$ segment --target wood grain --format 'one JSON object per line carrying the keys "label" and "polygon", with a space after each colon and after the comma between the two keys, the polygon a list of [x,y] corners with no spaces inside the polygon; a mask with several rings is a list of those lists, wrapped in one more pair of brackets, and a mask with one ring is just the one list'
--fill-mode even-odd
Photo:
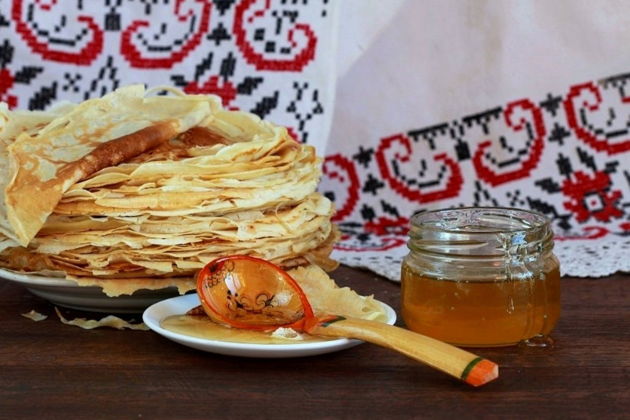
{"label": "wood grain", "polygon": [[[331,419],[454,418],[627,418],[630,411],[630,303],[628,290],[630,274],[618,274],[607,278],[595,279],[563,278],[563,314],[553,336],[557,344],[551,349],[532,349],[517,347],[473,350],[501,365],[501,378],[483,387],[476,389],[384,348],[366,344],[345,351],[313,357],[280,360],[239,358],[208,354],[178,345],[150,332],[103,329],[87,331],[63,324],[56,319],[51,305],[11,282],[0,280],[0,418],[232,418],[327,418]],[[333,274],[340,285],[348,285],[365,294],[373,294],[399,311],[399,285],[364,271],[342,267]],[[36,323],[19,315],[33,309],[50,315],[47,320]],[[86,314],[74,311],[62,310],[69,317]]]}

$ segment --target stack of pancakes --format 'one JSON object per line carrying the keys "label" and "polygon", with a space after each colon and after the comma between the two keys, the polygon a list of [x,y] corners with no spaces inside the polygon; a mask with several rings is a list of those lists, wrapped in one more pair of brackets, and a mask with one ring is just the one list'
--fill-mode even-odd
{"label": "stack of pancakes", "polygon": [[313,264],[329,270],[337,265],[329,256],[337,234],[330,220],[334,209],[330,201],[315,191],[319,180],[319,161],[312,147],[296,143],[285,130],[248,113],[223,110],[217,97],[201,95],[147,95],[142,86],[130,86],[78,105],[63,105],[49,112],[13,112],[0,107],[0,181],[3,193],[0,199],[0,267],[14,271],[63,276],[82,285],[99,285],[110,295],[129,293],[141,288],[160,288],[173,285],[184,291],[194,288],[193,274],[209,261],[224,255],[245,254],[267,259],[285,268]]}

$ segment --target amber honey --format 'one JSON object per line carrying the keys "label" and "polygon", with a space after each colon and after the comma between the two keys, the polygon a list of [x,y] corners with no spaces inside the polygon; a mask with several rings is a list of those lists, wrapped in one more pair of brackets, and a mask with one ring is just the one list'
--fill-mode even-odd
{"label": "amber honey", "polygon": [[551,343],[549,335],[560,317],[560,273],[558,260],[553,254],[553,233],[548,219],[542,215],[525,210],[504,208],[460,208],[419,213],[412,218],[408,244],[410,252],[403,262],[401,280],[402,284],[401,295],[402,316],[409,329],[456,345],[481,347],[488,346],[505,346],[520,343],[545,346]]}
{"label": "amber honey", "polygon": [[164,319],[161,323],[161,327],[174,332],[188,336],[210,340],[254,344],[296,344],[308,342],[326,341],[330,339],[317,337],[306,334],[299,334],[294,332],[290,335],[280,335],[269,332],[265,332],[253,330],[231,328],[220,325],[203,316],[178,315],[174,315]]}
{"label": "amber honey", "polygon": [[417,332],[454,344],[464,346],[499,346],[512,345],[534,337],[548,335],[556,324],[560,314],[560,273],[558,267],[544,274],[544,278],[512,280],[486,281],[460,279],[456,280],[438,279],[420,275],[407,267],[403,267],[402,282],[402,315],[408,327]]}

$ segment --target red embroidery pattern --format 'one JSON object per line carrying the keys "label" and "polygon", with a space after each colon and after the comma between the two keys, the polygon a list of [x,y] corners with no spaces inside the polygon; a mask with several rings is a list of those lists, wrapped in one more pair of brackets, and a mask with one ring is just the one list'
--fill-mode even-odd
{"label": "red embroidery pattern", "polygon": [[207,80],[204,84],[200,85],[195,81],[189,83],[184,87],[184,91],[189,94],[213,94],[221,97],[224,106],[230,108],[230,103],[236,98],[237,92],[236,88],[231,82],[227,80],[221,83],[219,77],[215,75],[207,79]]}
{"label": "red embroidery pattern", "polygon": [[[140,33],[140,29],[150,27],[150,22],[146,20],[136,20],[123,32],[121,40],[121,53],[129,62],[133,67],[144,68],[159,68],[170,69],[175,64],[182,61],[192,50],[199,46],[203,36],[208,30],[210,22],[211,3],[207,0],[195,0],[195,2],[202,5],[201,16],[199,26],[193,34],[185,34],[182,39],[177,40],[175,45],[168,45],[168,50],[175,49],[176,50],[170,52],[164,57],[149,57],[145,55],[146,50],[157,49],[162,49],[158,46],[154,46],[146,45],[144,52],[140,47],[138,42],[134,42],[134,36]],[[182,10],[182,4],[185,0],[176,0],[174,7],[174,14],[178,21],[187,25],[191,22],[195,21],[197,12],[190,8],[184,14]],[[180,49],[176,48],[177,44],[183,44]],[[186,42],[184,41],[189,37],[191,38]]]}
{"label": "red embroidery pattern", "polygon": [[442,189],[429,192],[424,192],[419,188],[411,188],[406,184],[402,182],[390,168],[386,153],[397,143],[403,147],[403,153],[395,152],[391,161],[405,163],[409,162],[413,154],[411,143],[408,137],[400,134],[382,139],[376,153],[376,158],[379,170],[382,176],[394,190],[402,196],[411,201],[421,203],[426,203],[456,196],[459,192],[463,183],[463,179],[459,167],[456,162],[444,153],[436,154],[433,159],[437,162],[443,162],[449,173],[449,177]]}
{"label": "red embroidery pattern", "polygon": [[[300,71],[314,58],[317,42],[317,38],[310,26],[302,23],[297,23],[286,31],[287,37],[290,47],[285,47],[284,52],[291,52],[297,48],[298,52],[287,58],[268,58],[265,53],[257,51],[247,37],[246,24],[251,25],[257,20],[263,19],[269,12],[270,6],[270,0],[264,0],[264,4],[263,8],[252,11],[250,15],[246,18],[244,17],[257,0],[244,0],[238,6],[236,10],[233,31],[235,35],[237,44],[248,63],[252,64],[259,70],[288,71]],[[296,39],[298,32],[302,33],[305,40],[304,45],[300,48]],[[275,43],[271,44],[267,42],[266,46],[273,45],[275,51]],[[262,41],[263,36],[259,36],[260,40]]]}
{"label": "red embroidery pattern", "polygon": [[374,241],[369,243],[353,240],[355,237],[351,235],[343,235],[339,244],[335,245],[335,250],[350,252],[356,252],[387,251],[402,246],[406,244],[406,239],[402,237],[384,236],[377,236],[373,237]]}
{"label": "red embroidery pattern", "polygon": [[49,2],[47,2],[44,0],[36,0],[36,3],[44,10],[49,10],[54,6],[56,5],[58,0],[49,0]]}
{"label": "red embroidery pattern", "polygon": [[[624,93],[630,82],[630,73],[593,82],[578,84],[569,88],[564,94],[550,94],[537,101],[527,98],[451,121],[388,136],[366,139],[352,150],[335,156],[345,158],[354,168],[358,178],[358,185],[352,188],[362,191],[352,208],[344,206],[344,217],[339,219],[339,226],[344,234],[336,249],[343,251],[374,251],[386,249],[397,240],[403,247],[409,217],[415,212],[427,209],[467,206],[497,206],[527,208],[540,212],[551,218],[558,240],[596,240],[611,235],[627,235],[630,225],[624,218],[630,217],[630,170],[624,157],[630,157],[630,96]],[[320,189],[341,204],[348,195],[347,185],[330,178],[325,172]],[[365,258],[383,263],[375,253]],[[582,226],[589,222],[600,222],[605,226]],[[396,247],[396,253],[404,255],[404,249]]]}
{"label": "red embroidery pattern", "polygon": [[[121,1],[53,0],[4,0],[8,7],[0,9],[0,98],[12,107],[44,109],[59,100],[80,101],[105,94],[123,85],[142,82],[149,86],[174,85],[189,93],[220,95],[227,109],[242,109],[289,128],[293,137],[304,142],[324,144],[333,95],[326,85],[334,80],[326,55],[317,54],[319,40],[330,41],[334,16],[328,13],[332,7],[327,1],[315,0],[285,1],[185,0],[158,1],[152,0]],[[314,79],[301,71],[310,65],[320,77]],[[14,50],[33,53],[20,55],[21,64],[12,61]],[[236,26],[240,34],[231,32]]]}
{"label": "red embroidery pattern", "polygon": [[[522,116],[515,124],[513,120],[514,113],[519,109],[531,113],[535,135],[533,142],[530,147],[525,147],[522,151],[531,148],[530,156],[525,160],[521,162],[518,168],[505,172],[499,173],[497,170],[493,169],[484,162],[484,155],[489,153],[488,151],[493,143],[489,140],[483,141],[478,146],[473,158],[473,163],[479,177],[488,184],[495,186],[508,182],[527,177],[539,162],[543,152],[544,138],[546,132],[540,110],[530,101],[525,99],[508,104],[504,114],[506,125],[516,131],[523,131],[528,121]],[[504,162],[499,162],[498,167]]]}
{"label": "red embroidery pattern", "polygon": [[585,226],[582,228],[583,234],[567,235],[555,235],[554,238],[555,241],[561,241],[581,239],[593,240],[605,237],[605,236],[611,232],[608,228],[601,226]]}
{"label": "red embroidery pattern", "polygon": [[27,85],[41,73],[43,69],[38,66],[22,66],[19,70],[10,68],[14,61],[14,55],[15,49],[6,40],[0,44],[0,101],[6,103],[10,109],[16,108],[19,102],[18,97],[13,91],[18,85]]}
{"label": "red embroidery pattern", "polygon": [[10,108],[17,106],[17,96],[9,94],[9,90],[13,87],[14,81],[13,77],[8,70],[3,68],[4,69],[0,69],[0,101],[7,103]]}
{"label": "red embroidery pattern", "polygon": [[301,141],[296,132],[292,127],[286,127],[287,129],[287,131],[291,138],[297,142],[297,143],[301,143]]}
{"label": "red embroidery pattern", "polygon": [[588,220],[592,217],[601,222],[609,222],[611,219],[623,216],[623,212],[616,205],[622,195],[620,190],[616,190],[610,191],[611,185],[611,180],[608,174],[604,172],[595,172],[592,177],[581,171],[577,171],[572,178],[565,179],[562,185],[562,191],[570,200],[564,202],[565,208],[573,212],[578,222],[584,222]]}
{"label": "red embroidery pattern", "polygon": [[[603,102],[600,89],[592,82],[588,82],[583,84],[572,86],[564,103],[569,126],[575,131],[577,137],[596,150],[614,154],[630,151],[630,128],[627,122],[621,127],[615,127],[613,130],[606,126],[598,127],[588,121],[587,114],[599,110]],[[623,93],[619,101],[624,104],[630,102],[630,98]],[[611,143],[611,139],[620,137],[625,136],[626,140],[614,143]],[[577,107],[576,102],[582,98],[582,107]]]}
{"label": "red embroidery pattern", "polygon": [[340,221],[347,217],[354,209],[359,198],[359,180],[354,166],[350,160],[340,155],[333,155],[326,157],[323,166],[323,172],[328,178],[337,182],[346,187],[347,195],[345,200],[339,207],[332,221]]}
{"label": "red embroidery pattern", "polygon": [[[103,48],[103,32],[92,17],[85,15],[78,15],[77,21],[85,24],[86,30],[90,33],[92,37],[82,48],[75,52],[71,52],[53,48],[54,44],[64,45],[73,43],[73,39],[59,39],[54,42],[50,38],[43,42],[39,40],[29,24],[30,22],[24,21],[24,8],[25,0],[13,0],[12,18],[16,25],[17,31],[32,51],[42,56],[44,59],[85,66],[90,65],[101,52]],[[26,14],[32,17],[32,11],[36,5],[45,11],[49,11],[58,3],[55,1],[48,3],[41,4],[39,0],[26,6],[31,10]]]}

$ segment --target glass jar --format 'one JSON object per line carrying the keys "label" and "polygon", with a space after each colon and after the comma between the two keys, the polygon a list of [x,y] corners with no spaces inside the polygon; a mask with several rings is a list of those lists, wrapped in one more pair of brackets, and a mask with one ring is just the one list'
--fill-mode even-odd
{"label": "glass jar", "polygon": [[441,210],[418,213],[412,217],[408,245],[410,252],[402,262],[402,316],[409,329],[456,345],[475,347],[506,346],[521,343],[540,346],[552,344],[548,335],[556,324],[560,314],[560,279],[559,262],[553,254],[553,233],[548,219],[540,214],[524,210],[505,208],[485,208],[479,207]]}

